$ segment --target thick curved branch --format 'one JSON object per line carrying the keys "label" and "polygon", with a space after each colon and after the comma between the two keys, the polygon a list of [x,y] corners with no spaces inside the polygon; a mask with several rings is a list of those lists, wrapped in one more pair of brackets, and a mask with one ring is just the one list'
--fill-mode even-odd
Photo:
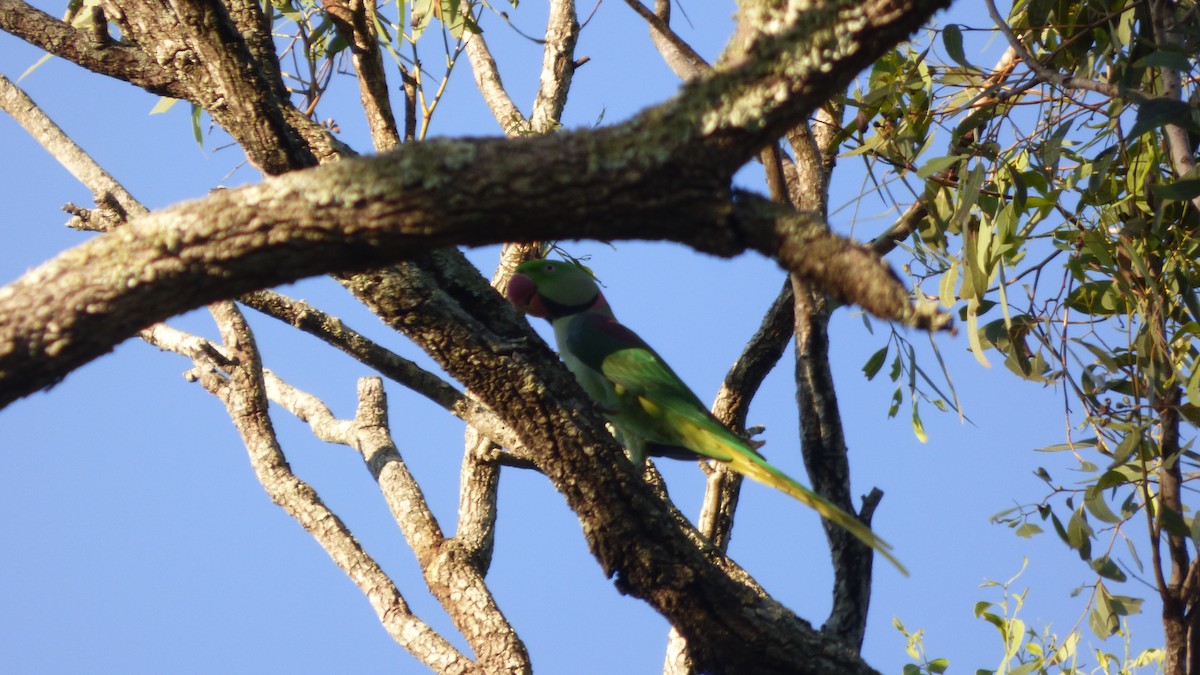
{"label": "thick curved branch", "polygon": [[503,410],[518,427],[535,461],[579,515],[594,555],[623,592],[643,598],[700,645],[697,659],[703,668],[717,672],[870,673],[856,657],[836,644],[822,643],[810,626],[771,599],[742,570],[702,540],[668,504],[659,498],[624,456],[575,381],[544,344],[479,275],[456,275],[455,252],[447,251],[417,264],[405,263],[388,272],[355,275],[349,288],[382,320],[404,332],[485,403]]}
{"label": "thick curved branch", "polygon": [[[854,303],[883,318],[921,324],[932,319],[911,309],[906,290],[875,255],[821,229],[814,221],[744,193],[728,202],[721,184],[680,182],[682,170],[652,179],[588,162],[593,134],[579,133],[521,141],[430,142],[376,158],[348,160],[308,171],[296,172],[247,188],[225,191],[140,218],[117,230],[66,252],[0,290],[0,404],[52,384],[71,370],[105,352],[142,327],[212,301],[322,273],[366,269],[449,245],[574,238],[675,240],[707,252],[728,256],[752,249],[777,258],[783,266],[842,301]],[[557,159],[544,156],[548,148],[562,152]],[[476,186],[473,194],[462,194],[461,185]]]}
{"label": "thick curved branch", "polygon": [[0,29],[44,50],[100,74],[123,80],[156,94],[176,98],[188,98],[189,90],[177,76],[157,63],[151,56],[132,46],[111,41],[98,42],[91,31],[76,28],[19,0],[0,0]]}
{"label": "thick curved branch", "polygon": [[[918,25],[942,2],[853,3],[848,0],[837,6],[787,16],[780,33],[752,44],[769,65],[737,67],[686,86],[682,95],[622,127],[507,143],[492,141],[440,141],[384,156],[278,178],[252,188],[225,192],[142,219],[140,223],[68,252],[0,292],[0,316],[13,316],[0,333],[0,404],[51,384],[143,326],[216,299],[336,269],[360,269],[415,255],[443,245],[592,236],[605,239],[664,237],[687,241],[701,250],[728,255],[750,248],[778,257],[785,267],[817,279],[832,271],[827,291],[847,283],[844,298],[887,318],[913,319],[905,292],[896,282],[863,284],[864,276],[838,267],[848,259],[829,235],[806,236],[798,221],[758,208],[747,198],[732,207],[726,197],[731,173],[773,136],[772,126],[783,129],[852,77],[856,69]],[[200,55],[207,54],[225,33],[221,12],[187,4],[192,21],[187,34]],[[240,87],[255,69],[236,55],[221,54],[234,62],[183,68],[198,79],[210,76]],[[179,22],[143,11],[116,17],[127,34],[151,37],[176,31]],[[265,168],[305,161],[276,146],[257,153]],[[271,119],[265,88],[250,100],[246,114],[251,121]],[[805,247],[817,254],[805,264]],[[844,19],[858,19],[847,28],[838,26]]]}
{"label": "thick curved branch", "polygon": [[[403,151],[369,159],[361,158],[275,178],[256,186],[221,192],[147,216],[64,253],[0,290],[0,404],[52,384],[71,370],[105,352],[142,327],[212,301],[322,273],[366,269],[445,246],[573,238],[674,240],[707,252],[728,256],[752,249],[775,257],[785,267],[841,301],[855,303],[883,318],[927,325],[934,318],[911,309],[905,288],[872,253],[824,231],[812,220],[743,193],[730,202],[721,183],[691,180],[683,168],[652,177],[623,167],[590,162],[596,134],[582,132],[520,141],[443,141],[412,145]],[[462,184],[477,188],[469,195],[461,191]],[[617,137],[618,145],[637,141]]]}
{"label": "thick curved branch", "polygon": [[169,4],[153,0],[128,0],[119,3],[104,0],[103,6],[107,14],[120,28],[122,34],[158,60],[189,88],[186,98],[200,105],[244,148],[251,163],[268,175],[276,175],[298,167],[316,165],[317,158],[290,123],[290,118],[283,112],[291,103],[277,95],[283,84],[268,76],[273,70],[261,67],[227,8],[214,0],[182,0]]}

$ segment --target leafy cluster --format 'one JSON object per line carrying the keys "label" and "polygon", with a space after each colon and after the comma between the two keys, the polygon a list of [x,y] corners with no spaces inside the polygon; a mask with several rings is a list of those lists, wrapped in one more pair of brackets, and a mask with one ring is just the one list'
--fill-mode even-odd
{"label": "leafy cluster", "polygon": [[[863,157],[882,198],[895,204],[917,201],[887,236],[906,247],[910,274],[946,307],[959,310],[977,362],[987,367],[997,356],[1020,379],[1067,390],[1068,437],[1042,450],[1073,453],[1079,477],[1064,482],[1039,467],[1049,492],[1041,502],[1011,509],[995,517],[1025,538],[1050,529],[1088,565],[1096,579],[1087,585],[1088,626],[1102,639],[1122,631],[1122,617],[1139,612],[1141,599],[1111,592],[1109,587],[1135,578],[1150,583],[1168,607],[1188,607],[1195,599],[1195,556],[1200,543],[1200,524],[1183,495],[1200,459],[1190,448],[1200,416],[1200,329],[1198,216],[1200,177],[1191,158],[1200,139],[1196,56],[1200,27],[1194,3],[1032,0],[1017,3],[998,26],[1001,49],[992,68],[975,65],[964,44],[992,27],[945,26],[926,48],[902,48],[877,63],[850,103],[858,108],[857,127],[843,132],[848,154]],[[1013,619],[976,612],[1010,634]],[[876,353],[864,369],[870,377],[880,369],[884,357]]]}

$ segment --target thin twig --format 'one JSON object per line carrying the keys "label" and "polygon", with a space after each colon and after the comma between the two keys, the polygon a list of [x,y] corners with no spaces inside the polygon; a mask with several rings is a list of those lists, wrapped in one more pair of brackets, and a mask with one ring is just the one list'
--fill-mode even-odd
{"label": "thin twig", "polygon": [[984,0],[991,18],[1022,61],[1024,61],[1040,80],[1060,87],[1090,91],[1114,98],[1123,98],[1143,103],[1153,99],[1140,91],[1120,85],[1114,85],[1085,78],[1064,75],[1046,66],[1036,59],[999,13],[993,0]]}

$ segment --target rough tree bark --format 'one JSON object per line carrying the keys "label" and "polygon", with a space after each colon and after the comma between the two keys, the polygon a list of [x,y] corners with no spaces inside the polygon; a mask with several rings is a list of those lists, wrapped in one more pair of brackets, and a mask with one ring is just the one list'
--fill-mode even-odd
{"label": "rough tree bark", "polygon": [[[14,0],[0,0],[0,28],[97,72],[200,105],[243,146],[252,163],[274,178],[134,219],[30,272],[0,291],[0,405],[51,385],[144,327],[194,307],[307,276],[332,272],[379,316],[419,344],[477,400],[501,418],[580,518],[590,549],[621,591],[648,601],[689,641],[698,668],[717,673],[872,673],[853,651],[823,635],[765,593],[744,571],[704,541],[679,513],[656,496],[627,461],[558,360],[482,277],[448,246],[571,238],[673,240],[721,256],[753,249],[773,258],[796,279],[885,318],[927,327],[944,326],[945,318],[910,305],[906,291],[874,253],[828,233],[818,220],[729,187],[733,172],[798,123],[886,50],[905,38],[950,0],[842,0],[818,3],[746,1],[740,9],[759,30],[739,37],[734,55],[685,85],[676,97],[619,126],[523,139],[463,139],[404,145],[386,155],[337,161],[353,154],[289,103],[257,3],[191,0],[169,3],[105,0],[102,13],[119,26],[124,43],[95,38]],[[237,316],[225,311],[226,342],[236,353],[234,393],[222,394],[252,447],[271,456],[271,442],[252,436],[264,403],[262,371]],[[572,31],[564,28],[544,67],[561,81],[571,67]],[[563,96],[548,88],[528,124],[544,130],[562,108]],[[399,132],[386,113],[375,116],[376,145],[388,148]],[[363,87],[364,104],[384,112],[378,89]],[[353,32],[364,5],[350,2],[346,25]],[[359,45],[360,68],[374,68],[377,55]],[[486,76],[487,54],[475,53]],[[574,8],[557,17],[568,26]]]}

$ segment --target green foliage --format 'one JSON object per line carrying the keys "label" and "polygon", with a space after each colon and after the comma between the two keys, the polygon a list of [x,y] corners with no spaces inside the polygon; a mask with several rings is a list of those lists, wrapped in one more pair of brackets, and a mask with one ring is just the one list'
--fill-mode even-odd
{"label": "green foliage", "polygon": [[[428,132],[431,120],[463,48],[464,40],[472,34],[482,32],[477,22],[480,11],[492,8],[486,3],[467,0],[398,0],[378,4],[371,16],[374,42],[400,67],[406,86],[400,91],[411,98],[405,103],[418,111],[419,126],[414,134],[422,140]],[[264,3],[264,10],[272,24],[275,35],[287,44],[281,55],[281,63],[293,66],[282,68],[285,80],[300,109],[315,117],[322,97],[349,51],[356,37],[345,34],[348,29],[334,21],[317,0],[272,0]],[[422,50],[436,49],[444,58],[422,58]],[[331,119],[327,124],[336,129]]]}
{"label": "green foliage", "polygon": [[[980,65],[973,27],[951,24],[921,47],[901,48],[880,61],[848,103],[859,110],[857,125],[843,134],[847,156],[862,158],[882,196],[904,191],[919,198],[922,211],[903,246],[909,255],[904,265],[918,288],[929,283],[942,306],[959,310],[971,352],[985,368],[999,359],[1010,373],[1037,386],[1063,387],[1074,401],[1064,411],[1069,432],[1043,451],[1069,453],[1078,466],[1069,481],[1056,481],[1045,467],[1036,469],[1049,491],[1042,501],[1008,510],[993,519],[1026,539],[1051,531],[1082,560],[1092,581],[1079,589],[1092,632],[1101,640],[1121,633],[1124,618],[1140,612],[1141,600],[1115,590],[1133,578],[1164,579],[1174,571],[1145,568],[1196,558],[1200,531],[1185,483],[1200,474],[1190,444],[1200,420],[1200,216],[1200,172],[1174,157],[1195,155],[1196,140],[1180,149],[1178,137],[1200,139],[1200,62],[1196,57],[1200,19],[1193,6],[1109,0],[1025,0],[1014,3],[1008,24],[1039,63],[1073,81],[1051,87],[1019,59],[1002,58],[991,68]],[[919,373],[912,356],[891,343],[869,357],[863,373],[876,378],[893,354],[893,416],[903,400],[900,372]],[[1178,45],[1153,39],[1152,14],[1176,9]],[[982,608],[980,616],[1006,631],[1006,648],[1016,645],[1011,617]],[[1152,558],[1146,552],[1166,546],[1179,555]],[[1183,83],[1178,98],[1167,85],[1173,80]],[[1097,657],[1105,673],[1114,662]]]}
{"label": "green foliage", "polygon": [[[941,376],[946,384],[939,386],[918,363],[913,345],[893,328],[890,335],[889,343],[872,354],[862,368],[868,380],[874,379],[886,362],[893,345],[896,352],[889,369],[888,377],[896,385],[888,412],[888,417],[895,417],[903,403],[906,391],[911,404],[911,423],[914,434],[922,443],[928,440],[920,413],[920,403],[925,402],[930,403],[940,411],[952,409],[961,413],[957,395],[936,343],[931,342],[931,346],[941,370]],[[942,391],[942,386],[949,392],[949,396]]]}
{"label": "green foliage", "polygon": [[893,618],[893,626],[905,636],[907,642],[906,652],[909,657],[918,663],[906,664],[902,671],[904,675],[940,675],[946,672],[949,666],[949,661],[943,658],[927,659],[923,640],[924,634],[923,629],[915,631],[910,633],[898,618]]}
{"label": "green foliage", "polygon": [[[1102,629],[1106,636],[1119,633],[1124,639],[1124,652],[1119,655],[1096,649],[1089,653],[1081,644],[1084,635],[1075,627],[1061,638],[1046,625],[1036,630],[1019,617],[1029,593],[1028,589],[1013,593],[1012,586],[1025,570],[1024,563],[1020,572],[1006,582],[986,581],[981,587],[996,589],[1000,592],[999,600],[982,600],[975,603],[973,613],[976,618],[994,627],[1000,642],[1000,660],[995,669],[976,668],[975,675],[1082,675],[1099,672],[1126,675],[1146,672],[1150,668],[1160,673],[1165,656],[1161,649],[1150,649],[1131,655],[1128,640],[1131,635],[1120,618],[1129,614],[1129,607],[1121,603],[1130,599],[1108,596],[1102,612],[1092,611],[1091,623],[1104,622]],[[946,672],[951,664],[944,658],[929,659],[924,645],[924,629],[909,631],[897,617],[892,624],[907,638],[906,655],[915,662],[903,666],[904,675],[935,675]],[[1087,663],[1092,657],[1096,660],[1094,667]],[[1107,593],[1101,584],[1097,591]]]}

